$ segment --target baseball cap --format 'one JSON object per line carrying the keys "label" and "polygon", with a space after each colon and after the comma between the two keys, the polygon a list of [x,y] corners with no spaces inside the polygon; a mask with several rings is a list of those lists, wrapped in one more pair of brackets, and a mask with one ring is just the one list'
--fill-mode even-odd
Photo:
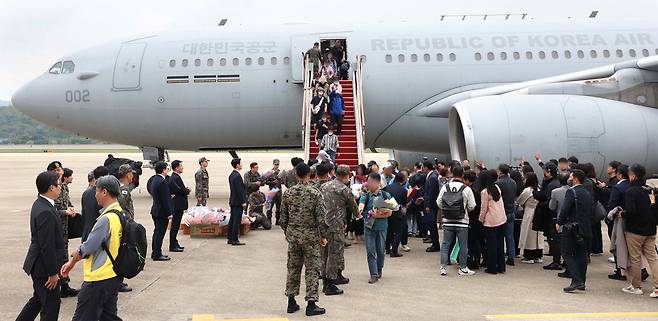
{"label": "baseball cap", "polygon": [[202,157],[199,159],[199,163],[200,163],[207,161],[211,161],[205,157]]}
{"label": "baseball cap", "polygon": [[273,161],[273,165],[279,165],[280,163],[279,159],[274,159]]}
{"label": "baseball cap", "polygon": [[118,176],[121,177],[122,177],[131,172],[135,174],[136,172],[136,171],[132,169],[132,167],[128,164],[124,164],[120,166],[118,170]]}

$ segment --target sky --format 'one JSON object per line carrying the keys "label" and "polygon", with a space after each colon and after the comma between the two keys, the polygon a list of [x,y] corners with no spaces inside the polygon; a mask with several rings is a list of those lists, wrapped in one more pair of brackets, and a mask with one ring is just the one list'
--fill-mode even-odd
{"label": "sky", "polygon": [[370,22],[398,20],[417,21],[436,21],[442,14],[468,14],[527,13],[534,19],[554,20],[587,17],[592,10],[598,10],[600,19],[629,18],[644,18],[658,11],[658,0],[577,0],[464,0],[456,1],[434,0],[394,1],[336,1],[336,17],[329,16],[323,4],[332,2],[249,0],[228,1],[224,0],[205,1],[197,0],[139,0],[88,1],[76,0],[24,0],[18,1],[0,0],[0,100],[10,100],[11,96],[20,86],[44,72],[61,56],[98,44],[119,39],[128,39],[132,36],[172,29],[190,29],[214,26],[223,18],[229,18],[229,23],[248,25],[276,25],[293,22],[326,22],[330,19],[337,24],[345,22],[356,25],[359,21]]}

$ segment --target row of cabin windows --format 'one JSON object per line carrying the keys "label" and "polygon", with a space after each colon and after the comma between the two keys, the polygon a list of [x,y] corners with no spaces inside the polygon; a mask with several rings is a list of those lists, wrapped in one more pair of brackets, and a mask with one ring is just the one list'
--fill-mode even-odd
{"label": "row of cabin windows", "polygon": [[[451,61],[456,61],[456,54],[450,53],[446,59],[442,53],[438,53],[435,57],[436,61],[441,62],[445,59]],[[410,54],[410,62],[416,62],[420,59],[417,54]],[[428,62],[432,61],[432,56],[427,53],[423,55],[423,61]],[[399,54],[397,58],[399,63],[404,63],[406,58],[405,54]],[[388,53],[385,57],[385,61],[388,63],[392,63],[394,57]]]}
{"label": "row of cabin windows", "polygon": [[[596,58],[600,55],[605,58],[610,58],[613,54],[608,50],[606,49],[601,51],[593,50],[588,51],[578,50],[575,52],[575,56],[582,59],[587,55],[591,58]],[[539,59],[546,59],[549,54],[552,59],[560,59],[560,51],[551,51],[550,53],[542,51],[538,51],[537,55]],[[638,56],[638,52],[634,49],[629,49],[627,53],[628,57],[634,58]],[[616,49],[614,55],[618,58],[624,58],[625,52],[621,49]],[[501,52],[497,55],[499,60],[508,60],[508,52]],[[572,52],[569,50],[565,50],[562,54],[565,59],[572,59]],[[496,59],[496,54],[492,52],[488,52],[486,55],[487,60],[492,61]],[[474,55],[474,59],[480,62],[483,58],[483,54],[477,51]],[[534,53],[531,51],[525,51],[525,58],[532,61]],[[640,54],[644,57],[647,57],[651,55],[650,51],[647,49],[642,49]],[[512,52],[512,59],[517,60],[521,59],[521,53],[517,52]],[[655,49],[655,52],[658,56],[658,49]]]}
{"label": "row of cabin windows", "polygon": [[[212,58],[208,58],[205,62],[205,66],[211,67],[215,66],[216,61]],[[254,60],[250,57],[244,58],[244,65],[249,66],[254,64]],[[217,63],[220,66],[226,66],[229,61],[225,58],[220,58]],[[256,62],[259,66],[265,65],[265,57],[257,57]],[[183,67],[187,67],[190,65],[190,61],[187,59],[182,59],[179,64]],[[271,57],[269,61],[270,65],[278,65],[278,57]],[[240,58],[233,58],[231,62],[233,66],[240,66]],[[202,59],[194,59],[193,63],[195,67],[201,67],[202,63]],[[176,67],[177,62],[174,58],[169,61],[169,67],[173,68]],[[290,57],[283,57],[283,65],[290,65]]]}
{"label": "row of cabin windows", "polygon": [[[506,60],[511,59],[520,61],[522,53],[518,52],[511,53],[511,58],[507,52],[501,52],[498,54],[499,60]],[[539,59],[546,59],[549,54],[552,59],[560,59],[560,52],[556,51],[552,51],[548,53],[544,51],[538,51],[537,55]],[[638,52],[634,49],[629,49],[627,53],[628,57],[634,58],[638,56]],[[588,54],[590,58],[597,58],[599,55],[599,51],[595,50],[590,50]],[[600,52],[601,56],[606,58],[610,58],[612,53],[607,49]],[[576,50],[575,55],[579,58],[585,58],[586,52],[582,50]],[[617,49],[614,53],[616,57],[623,58],[625,54],[622,49]],[[496,54],[492,52],[486,53],[487,60],[492,61],[496,59]],[[431,54],[425,53],[422,57],[423,62],[430,62],[432,58]],[[418,62],[420,57],[416,54],[411,54],[409,57],[410,62]],[[572,52],[566,49],[563,53],[563,58],[572,59]],[[533,51],[525,51],[525,58],[529,60],[533,59],[534,55]],[[476,61],[481,61],[483,58],[483,53],[477,52],[473,55]],[[405,54],[399,54],[396,60],[400,63],[404,63],[406,59]],[[385,63],[393,63],[393,57],[390,53],[385,56]],[[644,57],[647,57],[651,55],[650,51],[647,49],[642,49],[640,54]],[[444,54],[438,53],[435,57],[436,61],[440,62],[444,61]],[[455,61],[457,56],[453,53],[448,54],[448,61]],[[655,49],[655,54],[658,55],[658,49]]]}

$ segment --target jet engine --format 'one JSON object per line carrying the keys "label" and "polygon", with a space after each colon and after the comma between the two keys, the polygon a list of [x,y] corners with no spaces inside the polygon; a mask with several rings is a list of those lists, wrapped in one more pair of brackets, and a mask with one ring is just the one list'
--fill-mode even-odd
{"label": "jet engine", "polygon": [[603,177],[608,162],[615,160],[628,164],[637,163],[644,164],[647,168],[648,173],[658,173],[658,109],[595,97],[571,95],[533,95],[505,94],[507,95],[488,96],[464,100],[453,105],[449,113],[449,142],[452,159],[468,159],[472,162],[482,160],[490,168],[496,167],[499,163],[518,164],[520,160],[534,158],[535,152],[540,152],[546,162],[548,159],[574,155],[582,162],[590,162],[594,164],[598,174]]}

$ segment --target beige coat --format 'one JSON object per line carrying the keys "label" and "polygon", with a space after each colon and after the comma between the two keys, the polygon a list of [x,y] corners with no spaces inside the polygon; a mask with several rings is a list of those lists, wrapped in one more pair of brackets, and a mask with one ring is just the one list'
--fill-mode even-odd
{"label": "beige coat", "polygon": [[526,187],[517,200],[518,205],[523,207],[524,211],[523,219],[520,227],[519,248],[521,251],[526,250],[534,250],[543,249],[544,243],[544,239],[543,232],[539,232],[532,230],[532,223],[536,207],[538,202],[532,195],[533,189],[530,187]]}

